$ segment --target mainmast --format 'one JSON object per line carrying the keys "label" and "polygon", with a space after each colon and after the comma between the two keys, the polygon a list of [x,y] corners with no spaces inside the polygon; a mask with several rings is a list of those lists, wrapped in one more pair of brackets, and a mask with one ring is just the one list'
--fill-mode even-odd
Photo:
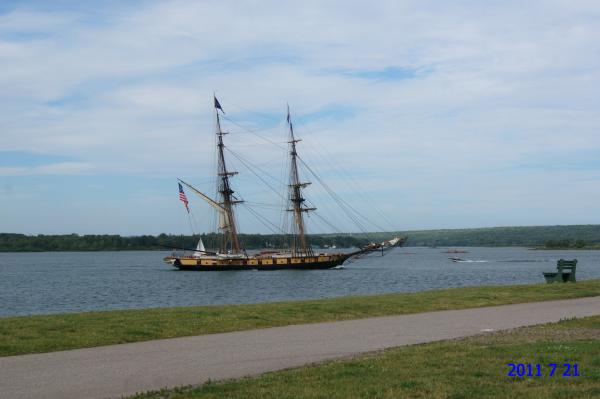
{"label": "mainmast", "polygon": [[301,190],[312,183],[309,182],[300,182],[297,163],[297,158],[296,143],[302,140],[295,138],[288,104],[287,113],[287,121],[289,128],[289,139],[291,160],[290,165],[289,196],[289,200],[292,206],[288,211],[293,212],[295,224],[294,227],[294,240],[292,246],[292,251],[293,255],[299,254],[304,255],[313,255],[312,248],[307,244],[305,234],[305,227],[303,217],[303,213],[315,210],[317,208],[308,208],[302,205],[305,200],[302,196]]}
{"label": "mainmast", "polygon": [[219,227],[223,232],[223,236],[220,251],[226,253],[229,249],[229,245],[231,245],[231,252],[235,254],[240,253],[240,248],[233,205],[244,202],[236,199],[233,195],[234,191],[230,188],[229,177],[239,173],[232,171],[228,171],[225,160],[224,153],[225,146],[223,142],[223,136],[228,132],[223,132],[221,128],[219,110],[224,113],[220,104],[215,95],[214,102],[216,117],[217,150],[218,156],[218,178],[217,189],[220,195],[221,200],[220,204],[225,211],[219,215]]}

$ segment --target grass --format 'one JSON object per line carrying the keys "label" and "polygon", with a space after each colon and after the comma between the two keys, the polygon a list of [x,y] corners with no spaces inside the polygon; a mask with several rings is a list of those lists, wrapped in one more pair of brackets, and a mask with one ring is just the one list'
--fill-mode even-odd
{"label": "grass", "polygon": [[526,302],[596,296],[600,295],[600,280],[588,280],[572,284],[548,284],[459,288],[412,293],[346,297],[320,300],[244,305],[210,306],[94,312],[70,314],[0,318],[0,356],[18,355],[150,340],[279,326],[297,324],[415,313],[429,311],[467,308]]}
{"label": "grass", "polygon": [[[265,374],[260,377],[209,383],[196,387],[185,387],[142,394],[131,397],[137,399],[232,398],[325,398],[329,399],[364,398],[509,398],[600,398],[600,316],[477,336],[469,338],[396,348],[348,360],[342,360]],[[507,363],[532,364],[535,373],[535,364],[541,364],[542,377],[509,377]],[[578,364],[580,376],[563,377],[564,363]],[[549,363],[559,364],[554,376],[549,376]]]}

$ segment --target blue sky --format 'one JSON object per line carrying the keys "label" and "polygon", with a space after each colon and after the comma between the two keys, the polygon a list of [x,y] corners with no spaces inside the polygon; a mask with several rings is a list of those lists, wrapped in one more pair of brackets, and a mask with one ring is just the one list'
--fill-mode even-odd
{"label": "blue sky", "polygon": [[[167,1],[102,2],[68,1],[4,1],[0,3],[0,231],[26,233],[189,233],[189,225],[177,194],[176,178],[183,178],[212,194],[214,148],[212,94],[215,90],[226,113],[227,142],[233,153],[269,172],[277,180],[283,178],[286,103],[291,104],[301,156],[337,192],[379,226],[399,230],[490,226],[600,223],[596,210],[600,189],[600,6],[596,1],[530,1],[526,2],[421,1],[340,2],[336,1],[279,2]],[[234,187],[246,201],[277,204],[279,200],[232,155],[230,165],[241,173],[233,179]],[[334,206],[322,187],[315,183],[305,192],[325,218],[344,231],[357,230]],[[207,231],[212,219],[208,208],[190,195],[198,230]],[[245,232],[269,232],[241,208],[240,225]],[[329,228],[313,216],[308,231],[325,232]],[[277,225],[280,216],[266,209],[266,216]]]}

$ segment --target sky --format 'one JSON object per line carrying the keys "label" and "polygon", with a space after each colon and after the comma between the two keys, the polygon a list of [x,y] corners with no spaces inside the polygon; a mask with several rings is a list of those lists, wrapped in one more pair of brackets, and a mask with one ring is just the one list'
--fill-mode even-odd
{"label": "sky", "polygon": [[[215,150],[213,92],[223,106],[229,166],[240,173],[231,179],[239,199],[261,205],[271,223],[279,224],[280,192],[285,192],[286,104],[290,104],[301,158],[331,190],[367,219],[360,228],[347,217],[315,177],[301,164],[301,179],[313,181],[304,194],[319,210],[308,218],[309,232],[388,230],[600,223],[598,208],[600,189],[600,4],[596,1],[330,1],[34,1],[0,1],[0,231],[30,234],[180,234],[211,230],[214,219],[208,206],[188,191],[193,217],[191,221],[178,198],[177,177],[213,194]],[[240,230],[249,233],[270,233],[270,226],[242,205],[239,210]]]}

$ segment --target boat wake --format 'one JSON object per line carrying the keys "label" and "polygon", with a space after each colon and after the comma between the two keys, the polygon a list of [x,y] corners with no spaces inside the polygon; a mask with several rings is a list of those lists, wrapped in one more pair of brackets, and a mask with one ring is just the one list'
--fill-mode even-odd
{"label": "boat wake", "polygon": [[490,261],[486,260],[474,260],[466,259],[454,258],[450,258],[453,262],[458,263],[487,263]]}

